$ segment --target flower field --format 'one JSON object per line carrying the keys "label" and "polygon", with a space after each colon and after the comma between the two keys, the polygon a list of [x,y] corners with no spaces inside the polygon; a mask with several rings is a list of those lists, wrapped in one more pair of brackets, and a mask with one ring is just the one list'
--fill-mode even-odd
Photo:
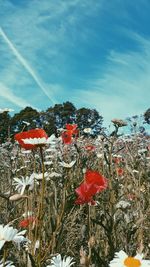
{"label": "flower field", "polygon": [[[80,266],[91,267],[143,267],[150,266],[150,219],[150,137],[141,133],[133,133],[129,135],[117,135],[117,131],[112,135],[106,135],[102,133],[95,137],[91,135],[90,129],[85,129],[82,135],[76,124],[67,124],[57,137],[52,134],[49,138],[43,129],[35,129],[18,133],[14,137],[14,142],[6,142],[0,145],[0,172],[1,176],[0,191],[0,266],[31,267],[29,266],[44,267],[54,266],[59,267]],[[116,129],[125,125],[115,121]]]}

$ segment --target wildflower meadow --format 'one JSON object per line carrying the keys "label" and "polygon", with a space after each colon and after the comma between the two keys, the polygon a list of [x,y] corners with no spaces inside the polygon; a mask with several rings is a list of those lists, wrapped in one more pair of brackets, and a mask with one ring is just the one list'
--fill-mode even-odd
{"label": "wildflower meadow", "polygon": [[49,136],[43,128],[36,128],[28,130],[27,127],[14,135],[12,141],[8,140],[0,145],[0,251],[0,266],[14,267],[68,267],[72,266],[99,267],[150,267],[150,139],[149,135],[135,130],[137,125],[133,125],[134,132],[126,134],[119,134],[120,129],[125,128],[128,123],[121,120],[112,120],[114,130],[112,134],[107,134],[102,131],[97,135],[92,135],[92,128],[85,128],[81,133],[79,125],[69,123],[64,126],[57,135],[53,134]]}

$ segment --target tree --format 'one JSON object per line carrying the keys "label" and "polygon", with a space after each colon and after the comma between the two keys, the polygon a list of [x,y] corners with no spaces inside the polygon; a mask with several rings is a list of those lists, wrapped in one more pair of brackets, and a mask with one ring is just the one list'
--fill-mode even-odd
{"label": "tree", "polygon": [[67,101],[68,102],[66,102],[62,104],[55,104],[55,106],[54,107],[50,107],[46,112],[48,117],[54,120],[55,120],[55,126],[58,128],[64,128],[65,124],[68,123],[75,123],[76,113],[75,115],[76,109],[73,104]]}
{"label": "tree", "polygon": [[148,108],[144,114],[144,118],[146,123],[149,124],[150,124],[150,107],[149,110]]}
{"label": "tree", "polygon": [[11,131],[14,133],[19,132],[25,129],[26,130],[32,129],[34,128],[41,127],[40,115],[38,111],[30,107],[26,107],[26,108],[22,110],[18,113],[13,116],[11,120]]}
{"label": "tree", "polygon": [[[17,113],[11,118],[7,112],[0,114],[0,131],[1,129],[0,135],[1,141],[4,142],[9,136],[13,137],[15,133],[28,130],[35,128],[42,128],[46,131],[49,136],[53,134],[57,134],[59,128],[65,128],[65,125],[69,123],[72,124],[78,124],[79,130],[83,133],[84,128],[92,128],[92,132],[95,136],[99,133],[102,127],[102,123],[103,119],[95,109],[81,108],[77,110],[75,106],[70,102],[68,101],[62,104],[55,104],[54,107],[50,107],[45,111],[39,112],[31,107],[27,107],[22,110],[18,113]],[[10,135],[8,133],[10,129]]]}
{"label": "tree", "polygon": [[1,113],[0,114],[0,143],[2,143],[6,141],[7,139],[7,138],[11,137],[9,136],[10,134],[10,116],[6,110],[5,112]]}
{"label": "tree", "polygon": [[81,108],[82,109],[78,109],[76,113],[77,118],[76,121],[80,130],[82,131],[86,128],[91,128],[93,131],[94,135],[97,135],[100,131],[102,127],[103,118],[102,117],[95,109]]}
{"label": "tree", "polygon": [[40,117],[40,118],[42,122],[42,127],[46,132],[49,136],[53,134],[56,134],[57,133],[57,129],[55,121],[55,117],[54,112],[52,107],[51,107],[46,111],[41,112]]}

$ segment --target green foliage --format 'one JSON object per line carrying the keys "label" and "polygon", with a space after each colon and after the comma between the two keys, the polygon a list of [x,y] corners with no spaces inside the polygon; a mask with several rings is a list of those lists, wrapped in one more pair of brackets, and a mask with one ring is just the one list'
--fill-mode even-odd
{"label": "green foliage", "polygon": [[98,134],[101,129],[103,120],[102,116],[100,116],[98,112],[94,109],[82,108],[78,110],[77,111],[77,118],[76,123],[77,121],[78,126],[81,130],[81,131],[85,128],[92,128],[94,130],[95,134]]}
{"label": "green foliage", "polygon": [[11,129],[12,133],[19,132],[23,130],[24,129],[31,129],[41,126],[37,124],[41,123],[40,122],[40,115],[37,110],[34,109],[30,107],[26,107],[26,108],[22,110],[18,113],[13,116],[11,120]]}
{"label": "green foliage", "polygon": [[58,104],[56,104],[53,109],[54,111],[55,118],[55,122],[58,128],[63,128],[66,123],[75,123],[76,109],[72,103],[68,102],[65,103],[57,105]]}
{"label": "green foliage", "polygon": [[148,108],[144,114],[144,118],[146,123],[149,124],[150,124],[150,107],[149,110]]}
{"label": "green foliage", "polygon": [[0,143],[2,143],[6,141],[7,139],[8,137],[9,139],[10,127],[10,116],[6,110],[5,112],[1,113],[0,114]]}

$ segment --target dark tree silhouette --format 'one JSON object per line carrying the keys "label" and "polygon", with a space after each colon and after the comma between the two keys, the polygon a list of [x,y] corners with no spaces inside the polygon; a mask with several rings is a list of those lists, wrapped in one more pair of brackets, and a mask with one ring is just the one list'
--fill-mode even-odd
{"label": "dark tree silhouette", "polygon": [[[54,133],[54,134],[58,134],[58,129],[65,128],[66,123],[74,124],[78,124],[78,127],[82,134],[84,128],[92,128],[94,135],[98,134],[101,130],[103,118],[99,114],[95,109],[82,108],[78,109],[70,102],[68,101],[62,104],[55,104],[54,107],[50,107],[45,111],[40,112],[36,110],[31,107],[27,107],[22,110],[18,113],[17,113],[11,118],[7,112],[0,114],[0,121],[1,131],[0,135],[2,143],[9,137],[7,136],[13,137],[15,133],[35,128],[42,128],[46,131],[49,136]],[[9,132],[10,129],[10,134]]]}
{"label": "dark tree silhouette", "polygon": [[144,114],[144,118],[146,123],[149,124],[150,124],[150,107],[149,110],[148,108]]}
{"label": "dark tree silhouette", "polygon": [[40,127],[41,125],[40,119],[40,115],[37,110],[34,109],[30,107],[26,107],[26,108],[22,110],[18,113],[13,116],[11,120],[11,132],[14,133],[19,132],[23,130],[28,130],[33,128]]}
{"label": "dark tree silhouette", "polygon": [[83,131],[85,127],[86,128],[92,128],[93,131],[96,136],[100,131],[102,127],[103,118],[95,109],[81,108],[82,109],[78,109],[76,115],[77,118],[76,121],[80,130]]}
{"label": "dark tree silhouette", "polygon": [[10,136],[10,116],[6,110],[5,112],[1,113],[0,114],[0,143],[2,143],[6,141]]}

